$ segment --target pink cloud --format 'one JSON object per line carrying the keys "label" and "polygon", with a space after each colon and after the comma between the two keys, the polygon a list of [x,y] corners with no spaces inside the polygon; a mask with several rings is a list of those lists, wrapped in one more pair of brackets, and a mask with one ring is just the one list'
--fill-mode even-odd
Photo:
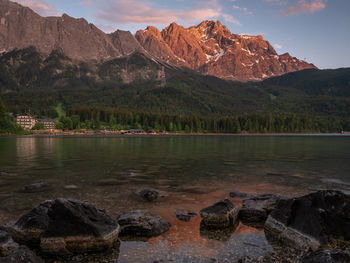
{"label": "pink cloud", "polygon": [[302,0],[298,0],[297,4],[282,10],[282,13],[285,15],[296,15],[304,13],[314,13],[323,10],[325,7],[326,9],[326,4],[327,0],[314,0],[310,1]]}
{"label": "pink cloud", "polygon": [[14,2],[16,2],[22,5],[30,8],[39,14],[43,16],[56,16],[60,15],[55,6],[53,5],[40,0],[17,0]]}
{"label": "pink cloud", "polygon": [[284,5],[288,4],[288,1],[284,0],[264,0],[265,2],[275,5]]}
{"label": "pink cloud", "polygon": [[222,18],[223,17],[225,21],[232,23],[236,25],[241,26],[241,23],[236,19],[232,16],[227,14],[222,14]]}
{"label": "pink cloud", "polygon": [[[123,24],[147,24],[166,25],[172,22],[185,23],[190,23],[209,19],[226,18],[237,24],[239,23],[236,19],[231,16],[223,14],[221,11],[222,9],[219,0],[198,1],[197,5],[192,9],[183,10],[175,9],[170,9],[153,6],[150,2],[139,0],[106,0],[103,6],[95,4],[96,16],[97,18],[110,23]],[[91,5],[91,0],[83,0],[84,5]]]}

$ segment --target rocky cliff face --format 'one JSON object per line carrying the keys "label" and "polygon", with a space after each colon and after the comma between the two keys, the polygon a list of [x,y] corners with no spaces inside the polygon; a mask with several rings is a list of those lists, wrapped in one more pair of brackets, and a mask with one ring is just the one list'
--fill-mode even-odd
{"label": "rocky cliff face", "polygon": [[118,31],[110,35],[106,34],[93,25],[88,23],[85,19],[75,19],[65,14],[61,17],[41,17],[30,9],[7,0],[0,0],[0,52],[9,51],[15,49],[25,48],[29,46],[35,46],[38,50],[44,54],[49,54],[53,50],[57,49],[62,51],[68,56],[76,60],[96,60],[114,58],[125,55],[142,48],[133,35],[129,32]]}
{"label": "rocky cliff face", "polygon": [[281,75],[290,72],[311,68],[316,68],[315,66],[286,54],[279,56],[269,42],[265,40],[262,36],[253,36],[232,34],[227,27],[223,25],[218,21],[205,21],[197,26],[185,29],[185,28],[174,23],[163,29],[161,33],[157,30],[151,27],[136,33],[136,37],[147,51],[160,59],[164,59],[164,56],[159,56],[158,52],[159,50],[158,46],[161,46],[162,50],[167,50],[166,57],[166,61],[178,63],[180,65],[185,65],[204,74],[213,75],[222,78],[244,81],[259,80],[274,76]]}
{"label": "rocky cliff face", "polygon": [[145,30],[138,31],[135,36],[127,31],[117,31],[111,34],[106,34],[93,25],[82,19],[75,19],[65,14],[61,17],[41,17],[30,9],[8,0],[0,0],[0,53],[32,46],[45,55],[49,54],[54,50],[58,50],[74,60],[103,62],[129,55],[135,52],[143,53],[154,60],[174,66],[187,67],[204,74],[212,75],[222,78],[241,81],[260,80],[273,76],[277,76],[286,73],[315,67],[315,66],[290,56],[289,53],[279,56],[271,45],[261,36],[253,36],[232,34],[228,29],[218,21],[205,21],[195,27],[185,28],[175,23],[171,24],[160,32],[157,28],[150,26]]}

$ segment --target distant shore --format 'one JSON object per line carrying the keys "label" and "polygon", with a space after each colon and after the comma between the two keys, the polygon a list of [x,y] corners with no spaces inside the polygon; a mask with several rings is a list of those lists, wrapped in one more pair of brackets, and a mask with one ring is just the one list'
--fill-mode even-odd
{"label": "distant shore", "polygon": [[156,137],[179,136],[224,136],[247,137],[252,137],[256,136],[260,137],[279,136],[319,136],[323,137],[330,136],[341,136],[350,137],[350,134],[346,133],[347,134],[339,133],[170,133],[148,134],[130,134],[108,133],[91,133],[83,134],[85,133],[63,132],[65,133],[55,134],[46,133],[40,134],[17,135],[15,134],[0,134],[0,137],[118,137],[122,138],[133,137]]}

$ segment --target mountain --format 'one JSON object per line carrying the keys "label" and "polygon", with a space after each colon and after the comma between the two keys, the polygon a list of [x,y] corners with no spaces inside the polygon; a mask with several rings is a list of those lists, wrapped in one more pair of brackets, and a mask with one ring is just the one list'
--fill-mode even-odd
{"label": "mountain", "polygon": [[260,80],[274,76],[278,76],[290,72],[298,71],[310,68],[316,68],[315,66],[306,62],[299,60],[287,53],[282,55],[278,55],[273,47],[261,36],[253,36],[232,34],[229,29],[218,21],[205,21],[197,26],[186,28],[173,23],[161,31],[153,27],[149,27],[145,30],[141,30],[136,33],[136,38],[145,49],[156,57],[170,63],[175,63],[181,66],[186,66],[203,74],[216,76],[220,78],[230,79],[239,81]]}
{"label": "mountain", "polygon": [[279,56],[271,45],[261,36],[253,36],[232,34],[227,28],[218,21],[205,21],[197,26],[186,28],[173,23],[161,31],[154,27],[150,26],[145,30],[138,31],[134,37],[130,32],[118,30],[110,34],[106,34],[82,18],[76,19],[65,14],[60,17],[42,17],[30,9],[8,0],[0,0],[0,52],[7,52],[17,49],[23,49],[33,45],[41,53],[47,57],[53,50],[59,51],[71,58],[76,65],[79,61],[90,62],[104,62],[129,55],[135,52],[142,53],[157,62],[171,66],[186,67],[206,75],[211,75],[221,78],[242,81],[257,81],[273,76],[278,76],[286,73],[316,67],[313,65],[305,62],[286,54]]}
{"label": "mountain", "polygon": [[286,87],[292,88],[300,91],[308,95],[326,96],[341,97],[350,97],[350,68],[342,68],[338,69],[318,70],[312,69],[290,73],[283,75],[283,76],[271,78],[264,81],[261,84],[265,86]]}
{"label": "mountain", "polygon": [[13,113],[20,113],[30,109],[40,116],[54,116],[53,106],[60,102],[68,109],[86,107],[92,110],[95,107],[122,109],[126,111],[133,111],[154,112],[160,114],[177,114],[185,117],[194,115],[211,116],[232,116],[252,114],[294,114],[302,116],[322,116],[326,119],[349,119],[350,113],[350,69],[326,70],[311,69],[286,74],[282,76],[271,78],[261,82],[250,82],[246,83],[230,81],[207,75],[203,75],[193,70],[174,67],[163,65],[167,78],[165,86],[159,85],[156,72],[162,65],[150,58],[144,52],[135,52],[128,56],[92,63],[82,62],[78,64],[61,52],[56,50],[46,57],[33,47],[24,49],[8,52],[0,56],[0,98]]}
{"label": "mountain", "polygon": [[54,50],[61,50],[66,55],[75,60],[80,60],[84,61],[93,60],[110,59],[126,55],[138,50],[142,50],[142,48],[130,32],[118,31],[112,34],[108,35],[103,32],[93,25],[88,23],[85,19],[75,19],[65,14],[60,17],[42,17],[30,9],[13,2],[6,0],[0,0],[0,51],[2,52],[26,48],[30,46],[35,46],[39,52],[48,55]]}

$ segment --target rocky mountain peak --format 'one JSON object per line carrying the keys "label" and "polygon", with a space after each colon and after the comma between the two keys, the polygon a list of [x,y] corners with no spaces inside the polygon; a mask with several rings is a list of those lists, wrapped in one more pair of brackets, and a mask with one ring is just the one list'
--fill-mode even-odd
{"label": "rocky mountain peak", "polygon": [[[178,64],[186,65],[193,69],[205,74],[213,75],[218,77],[242,81],[259,80],[274,76],[281,75],[290,72],[310,68],[315,68],[315,66],[286,55],[279,56],[271,44],[260,35],[256,36],[246,35],[232,34],[228,28],[219,21],[208,20],[203,22],[196,26],[185,28],[175,23],[173,23],[161,31],[162,38],[158,37],[163,50],[167,49],[167,59],[173,55],[173,60]],[[141,44],[150,54],[157,54],[156,50],[149,47],[141,37],[137,37]],[[158,46],[153,43],[153,47]]]}
{"label": "rocky mountain peak", "polygon": [[0,52],[10,51],[14,49],[22,49],[33,45],[41,54],[48,55],[54,50],[60,50],[75,61],[87,61],[91,60],[102,61],[111,60],[122,56],[126,56],[136,51],[143,53],[155,60],[175,66],[187,67],[202,73],[228,79],[243,81],[260,80],[294,71],[315,67],[288,54],[278,55],[272,45],[261,36],[256,36],[232,34],[228,28],[219,21],[204,21],[198,25],[186,28],[174,22],[161,31],[151,25],[145,30],[140,30],[134,35],[127,31],[119,30],[111,34],[106,34],[82,18],[77,19],[65,14],[60,17],[42,17],[28,8],[7,0],[0,0]]}
{"label": "rocky mountain peak", "polygon": [[140,45],[136,39],[130,33],[118,38],[116,35],[107,35],[92,24],[90,24],[83,18],[76,19],[64,13],[61,17],[42,17],[30,9],[19,4],[6,0],[0,0],[0,51],[9,51],[15,49],[21,49],[30,46],[35,46],[37,50],[45,55],[49,54],[54,50],[60,49],[68,56],[74,60],[81,60],[85,61],[94,60],[105,60],[129,54],[132,48],[136,49],[132,51],[140,50]]}

